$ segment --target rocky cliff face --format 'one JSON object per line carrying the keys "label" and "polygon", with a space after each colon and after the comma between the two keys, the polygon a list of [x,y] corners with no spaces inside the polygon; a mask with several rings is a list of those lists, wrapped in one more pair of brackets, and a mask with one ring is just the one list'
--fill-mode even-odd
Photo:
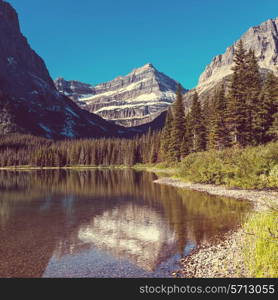
{"label": "rocky cliff face", "polygon": [[[246,49],[251,49],[255,51],[255,54],[259,61],[259,65],[262,70],[271,70],[278,74],[277,66],[278,68],[278,18],[274,19],[270,19],[258,26],[252,27],[244,34],[240,38],[243,42]],[[217,56],[213,60],[206,68],[202,75],[200,76],[199,83],[196,89],[201,93],[210,88],[227,76],[232,73],[231,68],[233,64],[233,59],[237,42],[232,45],[233,46],[228,47],[225,53]]]}
{"label": "rocky cliff face", "polygon": [[[87,98],[91,96],[95,95],[95,91],[94,87],[89,84],[84,83],[77,81],[71,80],[73,81],[67,81],[60,77],[54,81],[56,87],[58,91],[62,92],[63,94],[73,100],[77,103],[81,105],[85,103],[82,102],[82,98]],[[81,101],[78,100],[80,99]]]}
{"label": "rocky cliff face", "polygon": [[55,86],[42,59],[31,49],[26,39],[21,33],[17,14],[10,4],[4,1],[0,0],[0,134],[5,134],[17,132],[34,134],[50,138],[61,138],[94,137],[112,135],[116,135],[119,128],[105,121],[99,117],[81,109],[72,101],[57,91]]}
{"label": "rocky cliff face", "polygon": [[55,81],[57,89],[63,94],[68,96],[88,110],[106,119],[127,127],[135,126],[145,124],[152,121],[164,111],[175,101],[177,95],[175,95],[178,83],[164,74],[155,69],[152,64],[147,64],[135,70],[125,76],[120,76],[113,80],[93,87],[76,81],[66,81],[60,78]]}

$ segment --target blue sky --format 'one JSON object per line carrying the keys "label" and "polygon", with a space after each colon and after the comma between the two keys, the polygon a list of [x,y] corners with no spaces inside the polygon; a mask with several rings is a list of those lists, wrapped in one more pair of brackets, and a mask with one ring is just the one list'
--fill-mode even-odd
{"label": "blue sky", "polygon": [[150,62],[159,70],[182,83],[187,89],[195,86],[201,73],[214,56],[222,53],[250,27],[258,24],[270,18],[278,17],[278,0],[172,0],[101,0],[7,0],[15,7],[19,15],[22,32],[27,38],[32,47],[45,61],[52,77],[62,76],[66,79],[73,79],[95,84],[110,80],[119,75],[125,75],[135,68]]}

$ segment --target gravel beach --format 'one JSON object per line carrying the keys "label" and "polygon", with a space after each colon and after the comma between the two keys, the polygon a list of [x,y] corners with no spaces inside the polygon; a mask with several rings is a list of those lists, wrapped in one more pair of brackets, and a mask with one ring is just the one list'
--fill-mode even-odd
{"label": "gravel beach", "polygon": [[[213,242],[208,242],[201,245],[188,256],[185,257],[180,260],[180,269],[172,273],[172,277],[191,278],[234,278],[251,277],[247,270],[245,269],[241,249],[246,234],[240,226],[237,230],[229,232],[224,236],[216,238]],[[247,200],[252,203],[254,211],[264,211],[268,209],[268,207],[265,200],[267,200],[278,202],[278,191],[267,191],[245,190],[231,189],[221,186],[205,184],[195,184],[184,182],[180,180],[171,178],[164,177],[156,180],[155,183],[171,185],[176,187],[190,189],[215,195],[235,198],[241,200]]]}
{"label": "gravel beach", "polygon": [[188,256],[185,257],[180,260],[180,269],[172,274],[173,277],[186,278],[237,278],[250,277],[244,266],[243,259],[240,255],[240,250],[245,233],[240,228],[236,231],[227,233],[224,237],[219,238],[211,244],[207,243],[201,245]]}
{"label": "gravel beach", "polygon": [[205,184],[189,183],[173,178],[164,177],[158,179],[154,181],[155,183],[171,185],[176,187],[190,189],[211,194],[212,195],[222,196],[226,197],[230,197],[241,200],[247,200],[251,202],[255,211],[260,211],[267,210],[268,207],[265,201],[278,201],[278,191],[264,191],[254,190],[234,189],[223,186],[214,185],[210,184]]}

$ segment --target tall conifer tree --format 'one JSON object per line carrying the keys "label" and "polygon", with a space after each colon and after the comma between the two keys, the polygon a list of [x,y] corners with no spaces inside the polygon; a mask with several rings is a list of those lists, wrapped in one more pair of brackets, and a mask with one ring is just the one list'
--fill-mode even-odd
{"label": "tall conifer tree", "polygon": [[250,122],[247,117],[248,113],[247,96],[247,88],[248,82],[246,72],[248,70],[246,49],[244,49],[243,42],[240,40],[235,51],[233,72],[230,89],[228,97],[227,112],[227,119],[226,121],[230,135],[230,144],[237,146],[245,146],[248,142],[248,137],[250,129],[248,125]]}
{"label": "tall conifer tree", "polygon": [[277,131],[278,117],[278,78],[274,76],[275,75],[271,72],[267,74],[267,78],[263,86],[261,97],[262,109],[260,110],[261,116],[260,121],[261,119],[261,128],[260,135],[261,133],[260,143],[268,142],[274,139],[278,139],[277,135],[278,135]]}
{"label": "tall conifer tree", "polygon": [[183,101],[182,88],[179,84],[178,86],[176,96],[176,100],[173,106],[173,118],[171,132],[171,141],[169,151],[169,153],[173,161],[180,161],[181,157],[181,147],[185,130],[185,115]]}
{"label": "tall conifer tree", "polygon": [[227,106],[224,87],[223,85],[219,90],[216,91],[214,97],[212,101],[212,107],[211,118],[209,126],[208,141],[208,147],[209,149],[213,149],[220,150],[224,148],[228,145],[227,131],[225,122],[226,118],[226,112]]}
{"label": "tall conifer tree", "polygon": [[189,113],[188,112],[185,118],[185,130],[181,146],[181,157],[184,157],[188,155],[192,150],[192,141],[193,143],[192,134],[192,127],[191,114]]}
{"label": "tall conifer tree", "polygon": [[160,153],[161,158],[166,161],[170,161],[170,157],[169,152],[171,141],[172,123],[173,122],[172,107],[169,107],[167,113],[165,124],[161,134]]}
{"label": "tall conifer tree", "polygon": [[268,134],[271,138],[274,141],[278,141],[278,112],[276,112],[273,116],[273,122],[269,130],[268,129]]}
{"label": "tall conifer tree", "polygon": [[204,118],[203,122],[205,129],[205,135],[206,145],[206,149],[209,149],[209,134],[211,130],[211,120],[214,113],[213,101],[212,100],[213,97],[206,97],[204,100],[203,105],[203,109],[202,107],[203,112],[203,116]]}
{"label": "tall conifer tree", "polygon": [[251,144],[255,145],[260,143],[260,139],[261,123],[262,123],[261,116],[262,103],[261,102],[260,95],[262,88],[262,82],[257,59],[253,50],[250,49],[247,55],[246,62],[247,60],[247,68],[245,76],[246,78],[246,107],[247,111],[246,116],[246,125],[245,129],[246,133],[245,138],[247,144]]}
{"label": "tall conifer tree", "polygon": [[190,127],[192,131],[192,147],[191,152],[196,152],[205,150],[206,144],[206,130],[204,125],[204,121],[203,114],[197,91],[194,95],[190,113],[190,123],[191,121]]}

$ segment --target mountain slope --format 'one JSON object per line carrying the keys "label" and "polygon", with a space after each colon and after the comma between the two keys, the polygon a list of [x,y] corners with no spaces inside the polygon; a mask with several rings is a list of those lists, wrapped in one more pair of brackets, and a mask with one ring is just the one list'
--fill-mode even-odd
{"label": "mountain slope", "polygon": [[[275,19],[270,19],[257,26],[252,27],[239,38],[243,41],[244,47],[248,50],[253,49],[257,58],[262,72],[271,71],[278,75],[278,18]],[[200,76],[198,85],[196,89],[200,94],[205,93],[221,82],[221,81],[232,73],[233,59],[237,42],[232,45],[233,46],[228,47],[225,53],[215,57]]]}
{"label": "mountain slope", "polygon": [[10,4],[4,1],[0,0],[0,134],[7,134],[16,132],[33,134],[43,136],[49,138],[70,138],[93,137],[117,135],[119,128],[107,122],[98,116],[89,113],[81,109],[69,99],[58,92],[49,74],[44,62],[30,47],[26,39],[21,33],[17,14]]}
{"label": "mountain slope", "polygon": [[126,76],[120,76],[109,82],[100,84],[95,87],[75,81],[66,81],[62,78],[58,78],[55,82],[57,89],[63,94],[68,96],[82,107],[106,119],[127,127],[135,126],[150,123],[156,118],[172,104],[176,98],[176,91],[178,83],[164,74],[155,69],[152,64],[147,64],[142,67],[135,69]]}

